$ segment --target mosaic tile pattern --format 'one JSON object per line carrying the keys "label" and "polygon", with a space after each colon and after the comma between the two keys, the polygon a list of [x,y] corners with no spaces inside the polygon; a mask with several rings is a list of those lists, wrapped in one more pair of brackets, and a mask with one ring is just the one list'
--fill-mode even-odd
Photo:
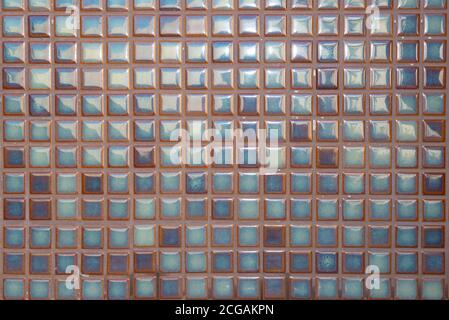
{"label": "mosaic tile pattern", "polygon": [[[446,170],[447,71],[448,1],[442,0],[244,0],[3,0],[1,10],[1,180],[2,243],[0,289],[2,299],[176,299],[180,298],[245,299],[439,299],[448,297],[448,259]],[[247,132],[261,128],[274,131],[277,145],[267,151],[280,157],[275,166],[261,164],[254,147],[207,148],[213,138],[205,133],[211,128],[214,139],[231,140],[235,127]],[[184,162],[170,155],[180,151],[176,129],[186,128],[190,139],[199,142]],[[378,266],[381,273],[379,290],[365,288],[366,267],[370,265]],[[66,287],[70,264],[81,267],[80,289]],[[274,170],[262,172],[264,165]],[[191,160],[199,154],[199,163]]]}

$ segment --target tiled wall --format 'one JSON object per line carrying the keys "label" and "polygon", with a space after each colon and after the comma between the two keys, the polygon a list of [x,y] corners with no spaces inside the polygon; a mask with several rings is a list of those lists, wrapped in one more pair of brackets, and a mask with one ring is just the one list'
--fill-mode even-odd
{"label": "tiled wall", "polygon": [[[446,172],[447,69],[448,5],[446,0],[32,0],[2,0],[0,13],[1,25],[1,220],[0,294],[2,299],[132,299],[155,298],[269,299],[362,298],[440,299],[448,297],[448,240]],[[268,146],[261,148],[263,137],[258,136],[257,147],[237,144],[233,136],[236,128],[248,134],[262,128],[274,133]],[[367,266],[375,266],[381,271],[378,289],[365,286]],[[195,145],[192,149],[180,144],[176,129],[184,128]],[[263,161],[265,153],[278,159],[275,163]],[[228,141],[225,147],[211,142]]]}

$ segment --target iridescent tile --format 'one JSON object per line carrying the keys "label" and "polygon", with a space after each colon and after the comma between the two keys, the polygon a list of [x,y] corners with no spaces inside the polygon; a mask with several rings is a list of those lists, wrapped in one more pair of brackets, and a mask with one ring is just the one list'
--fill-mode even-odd
{"label": "iridescent tile", "polygon": [[319,35],[337,35],[338,31],[338,16],[334,15],[327,15],[323,14],[318,17],[318,30],[317,30]]}
{"label": "iridescent tile", "polygon": [[396,191],[401,194],[416,194],[418,190],[418,176],[415,174],[398,173],[397,175],[396,173]]}
{"label": "iridescent tile", "polygon": [[337,272],[338,268],[337,259],[337,255],[336,253],[328,252],[317,252],[316,255],[316,271],[319,273],[333,273]]}
{"label": "iridescent tile", "polygon": [[365,33],[364,24],[364,17],[360,15],[353,15],[349,16],[346,16],[344,20],[344,34],[347,35],[362,35]]}
{"label": "iridescent tile", "polygon": [[419,43],[416,41],[401,41],[396,45],[398,45],[397,50],[397,57],[398,61],[403,62],[417,62],[419,57]]}
{"label": "iridescent tile", "polygon": [[417,8],[418,6],[418,1],[416,0],[399,0],[398,4],[398,8],[405,9],[410,9]]}
{"label": "iridescent tile", "polygon": [[181,16],[163,15],[159,17],[159,32],[161,36],[180,36],[181,34]]}
{"label": "iridescent tile", "polygon": [[390,194],[391,192],[391,175],[389,174],[375,173],[371,173],[369,178],[370,180],[370,193],[373,194]]}
{"label": "iridescent tile", "polygon": [[23,37],[25,32],[24,27],[25,22],[24,21],[24,17],[22,16],[3,16],[3,35],[6,37]]}
{"label": "iridescent tile", "polygon": [[296,36],[303,35],[312,35],[312,17],[307,15],[295,15],[291,16],[291,34]]}
{"label": "iridescent tile", "polygon": [[342,297],[348,299],[362,299],[364,296],[363,283],[363,279],[357,278],[343,278],[342,283]]}
{"label": "iridescent tile", "polygon": [[[75,21],[75,17],[70,16],[59,15],[55,17],[55,35],[59,37],[75,37],[77,34],[77,30]],[[83,26],[82,32],[84,35],[84,20],[82,24]]]}
{"label": "iridescent tile", "polygon": [[233,33],[233,17],[229,15],[213,15],[212,18],[212,32],[214,36],[231,36]]}
{"label": "iridescent tile", "polygon": [[22,64],[25,60],[25,46],[24,42],[4,42],[3,45],[3,61],[7,63],[18,63],[22,62]]}
{"label": "iridescent tile", "polygon": [[424,34],[426,35],[433,36],[442,35],[446,34],[446,16],[441,14],[425,14],[424,17]]}
{"label": "iridescent tile", "polygon": [[414,147],[397,147],[396,150],[396,165],[401,168],[413,168],[417,167],[418,161],[418,150]]}
{"label": "iridescent tile", "polygon": [[285,36],[286,22],[286,17],[284,16],[265,16],[265,35],[268,36]]}
{"label": "iridescent tile", "polygon": [[364,42],[358,41],[353,41],[349,42],[349,41],[344,43],[344,58],[346,62],[360,62],[364,61],[365,57],[365,46]]}
{"label": "iridescent tile", "polygon": [[[129,33],[128,30],[129,21],[127,16],[108,16],[107,23],[107,32],[109,36],[116,37],[127,37]],[[101,36],[102,34],[102,24],[95,21],[93,21],[92,26],[92,30],[89,31],[90,35]]]}
{"label": "iridescent tile", "polygon": [[72,194],[77,192],[77,178],[76,174],[57,174],[56,181],[57,188],[57,193],[64,194]]}
{"label": "iridescent tile", "polygon": [[446,55],[447,46],[445,42],[436,40],[434,41],[425,41],[424,46],[424,61],[429,62],[444,62],[446,59],[445,55]]}
{"label": "iridescent tile", "polygon": [[72,219],[76,217],[77,211],[76,200],[74,199],[58,199],[56,202],[56,215],[57,219]]}
{"label": "iridescent tile", "polygon": [[419,16],[415,14],[406,14],[402,15],[399,15],[397,19],[398,19],[398,35],[407,36],[417,35],[419,31]]}
{"label": "iridescent tile", "polygon": [[360,273],[363,272],[364,262],[364,257],[363,253],[349,252],[343,254],[343,263],[344,261],[343,270],[346,272],[356,273]]}
{"label": "iridescent tile", "polygon": [[391,15],[389,14],[378,14],[380,15],[373,16],[370,22],[369,30],[372,35],[390,35],[392,31],[392,24]]}

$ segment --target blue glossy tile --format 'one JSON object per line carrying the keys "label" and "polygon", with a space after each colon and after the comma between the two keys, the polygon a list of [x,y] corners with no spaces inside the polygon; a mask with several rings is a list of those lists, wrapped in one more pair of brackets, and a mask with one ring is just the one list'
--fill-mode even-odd
{"label": "blue glossy tile", "polygon": [[411,274],[412,273],[417,273],[418,269],[418,257],[416,253],[397,253],[396,256],[396,271],[399,273]]}
{"label": "blue glossy tile", "polygon": [[77,246],[77,229],[75,228],[58,228],[57,233],[57,246],[60,248],[72,248]]}
{"label": "blue glossy tile", "polygon": [[233,256],[232,252],[214,252],[212,256],[212,268],[213,272],[232,272],[233,268],[232,259],[233,261]]}
{"label": "blue glossy tile", "polygon": [[214,226],[212,229],[212,235],[211,239],[212,245],[219,246],[232,246],[233,244],[233,227],[224,225],[225,226]]}
{"label": "blue glossy tile", "polygon": [[143,247],[147,247],[154,246],[155,244],[155,227],[150,225],[140,225],[134,227],[134,233],[133,242],[134,246]]}
{"label": "blue glossy tile", "polygon": [[179,198],[162,198],[161,201],[160,213],[162,218],[173,218],[171,219],[179,218],[181,215],[181,199]]}
{"label": "blue glossy tile", "polygon": [[398,200],[396,203],[396,215],[398,220],[408,220],[415,221],[417,218],[418,209],[418,205],[416,200]]}
{"label": "blue glossy tile", "polygon": [[290,231],[290,245],[295,246],[307,246],[305,247],[311,246],[312,242],[312,235],[311,228],[307,226],[291,226]]}
{"label": "blue glossy tile", "polygon": [[241,272],[258,272],[259,268],[259,254],[255,251],[240,251],[238,255],[238,271]]}
{"label": "blue glossy tile", "polygon": [[99,300],[104,298],[103,287],[104,285],[102,280],[91,280],[87,279],[82,281],[82,295],[83,299],[88,300]]}
{"label": "blue glossy tile", "polygon": [[292,219],[299,220],[310,220],[311,216],[311,200],[305,199],[292,199],[290,204],[291,208],[290,215]]}
{"label": "blue glossy tile", "polygon": [[23,279],[4,279],[3,284],[3,296],[7,299],[23,299],[25,294],[25,284]]}
{"label": "blue glossy tile", "polygon": [[162,252],[160,255],[159,267],[162,272],[181,272],[181,256],[179,252]]}
{"label": "blue glossy tile", "polygon": [[101,228],[85,228],[83,231],[83,247],[86,248],[96,248],[98,249],[102,247],[103,243],[103,232]]}
{"label": "blue glossy tile", "polygon": [[259,175],[256,173],[239,173],[239,192],[244,193],[258,193],[259,191]]}
{"label": "blue glossy tile", "polygon": [[377,289],[378,288],[369,289],[369,296],[370,298],[379,299],[387,299],[391,297],[392,290],[391,286],[390,279],[380,279],[379,288]]}
{"label": "blue glossy tile", "polygon": [[320,273],[334,273],[338,272],[337,253],[327,252],[317,252],[316,255],[316,271]]}
{"label": "blue glossy tile", "polygon": [[338,174],[326,173],[322,173],[324,174],[318,174],[318,192],[321,194],[337,194],[338,192],[338,182],[339,178]]}
{"label": "blue glossy tile", "polygon": [[55,267],[58,273],[60,274],[69,273],[68,271],[70,271],[70,266],[77,265],[76,261],[77,259],[75,254],[57,254],[55,257]]}
{"label": "blue glossy tile", "polygon": [[155,203],[154,199],[135,199],[134,206],[134,217],[137,219],[154,219],[155,215]]}
{"label": "blue glossy tile", "polygon": [[343,244],[344,246],[353,247],[360,247],[364,246],[365,242],[365,234],[364,227],[356,226],[345,226],[343,229]]}
{"label": "blue glossy tile", "polygon": [[25,269],[25,258],[24,254],[20,253],[6,253],[4,256],[4,272],[7,273],[14,273],[19,274],[24,273]]}
{"label": "blue glossy tile", "polygon": [[258,278],[249,277],[245,278],[241,277],[242,278],[238,278],[237,289],[237,291],[239,298],[247,299],[251,299],[258,298],[260,294],[260,283]]}
{"label": "blue glossy tile", "polygon": [[312,265],[311,258],[312,260],[310,253],[304,252],[292,252],[290,256],[290,271],[296,273],[303,273],[310,272],[311,266]]}
{"label": "blue glossy tile", "polygon": [[257,219],[259,216],[259,199],[240,199],[238,203],[238,212],[239,218],[244,219],[252,219],[250,220]]}
{"label": "blue glossy tile", "polygon": [[334,299],[338,297],[338,282],[336,278],[318,278],[317,281],[317,297],[321,299]]}
{"label": "blue glossy tile", "polygon": [[437,220],[435,221],[441,220],[444,218],[445,214],[444,204],[442,200],[425,200],[423,203],[423,215],[425,220]]}
{"label": "blue glossy tile", "polygon": [[179,228],[168,227],[164,228],[161,227],[159,231],[160,237],[159,235],[160,240],[160,244],[161,246],[174,247],[179,247],[181,242],[181,237]]}
{"label": "blue glossy tile", "polygon": [[337,227],[335,226],[322,226],[318,225],[317,227],[316,225],[316,244],[321,247],[335,247],[337,244]]}
{"label": "blue glossy tile", "polygon": [[343,269],[345,272],[352,273],[362,273],[365,271],[364,268],[364,257],[363,253],[353,252],[349,253],[344,253],[343,256]]}
{"label": "blue glossy tile", "polygon": [[423,271],[427,274],[442,274],[444,271],[444,253],[424,253],[422,257],[423,261],[422,260]]}
{"label": "blue glossy tile", "polygon": [[186,255],[186,260],[185,264],[186,268],[186,272],[205,272],[207,268],[207,262],[206,253],[204,252],[187,252]]}
{"label": "blue glossy tile", "polygon": [[391,237],[391,231],[390,227],[386,226],[369,226],[369,231],[368,235],[371,246],[378,247],[387,247],[390,245]]}
{"label": "blue glossy tile", "polygon": [[66,283],[65,281],[58,280],[56,284],[56,298],[60,300],[70,300],[75,299],[76,296],[76,292],[74,288],[67,288]]}
{"label": "blue glossy tile", "polygon": [[422,283],[422,298],[426,300],[439,300],[443,298],[444,296],[444,290],[443,285],[441,280],[437,279],[424,279]]}
{"label": "blue glossy tile", "polygon": [[205,173],[187,173],[186,178],[186,192],[192,194],[202,193],[206,193],[207,191],[206,187],[207,183],[207,174]]}
{"label": "blue glossy tile", "polygon": [[424,227],[423,232],[423,246],[429,248],[442,248],[444,245],[444,227],[440,226],[436,226],[438,227]]}
{"label": "blue glossy tile", "polygon": [[208,212],[207,203],[207,199],[203,198],[193,198],[191,199],[187,199],[186,210],[187,217],[191,218],[192,219],[198,219],[206,217],[206,216]]}
{"label": "blue glossy tile", "polygon": [[338,219],[339,213],[338,205],[338,200],[326,199],[318,199],[317,204],[317,218],[320,220],[334,220]]}
{"label": "blue glossy tile", "polygon": [[348,299],[362,299],[364,296],[364,288],[363,279],[357,278],[345,278],[343,279],[342,280],[342,297]]}
{"label": "blue glossy tile", "polygon": [[50,294],[50,281],[48,280],[31,280],[30,283],[30,298],[33,299],[48,299]]}
{"label": "blue glossy tile", "polygon": [[355,221],[362,220],[364,216],[364,207],[365,205],[363,200],[356,200],[347,199],[343,200],[343,206],[342,210],[343,218],[346,220],[351,220]]}
{"label": "blue glossy tile", "polygon": [[187,297],[191,299],[195,299],[206,298],[208,293],[207,292],[207,279],[205,278],[188,278],[186,281],[186,293]]}
{"label": "blue glossy tile", "polygon": [[111,248],[128,248],[129,244],[129,232],[128,228],[110,228],[109,231],[108,241],[110,249]]}
{"label": "blue glossy tile", "polygon": [[369,202],[369,215],[371,220],[387,220],[391,219],[391,201],[389,200],[377,199],[371,199]]}
{"label": "blue glossy tile", "polygon": [[31,232],[30,237],[30,243],[31,247],[36,248],[49,248],[51,243],[51,228],[47,227],[31,227],[30,232]]}
{"label": "blue glossy tile", "polygon": [[207,241],[206,228],[205,226],[190,226],[186,227],[186,242],[187,246],[205,246]]}
{"label": "blue glossy tile", "polygon": [[310,282],[310,279],[300,278],[295,278],[292,282],[291,293],[292,297],[296,299],[310,299],[312,295],[312,286]]}
{"label": "blue glossy tile", "polygon": [[136,297],[141,299],[150,298],[154,298],[155,296],[156,287],[155,280],[152,278],[137,278],[135,283]]}
{"label": "blue glossy tile", "polygon": [[369,252],[368,257],[368,264],[371,265],[377,266],[379,269],[380,273],[389,273],[391,270],[391,258],[389,253],[385,252]]}
{"label": "blue glossy tile", "polygon": [[234,293],[234,289],[233,278],[231,277],[223,277],[215,276],[213,279],[212,292],[213,290],[213,297],[217,299],[223,299],[233,297]]}
{"label": "blue glossy tile", "polygon": [[265,215],[266,219],[273,219],[277,220],[280,219],[284,219],[286,215],[286,204],[285,200],[281,199],[266,199],[265,202]]}
{"label": "blue glossy tile", "polygon": [[231,219],[233,215],[233,203],[231,199],[214,199],[212,205],[212,214],[213,218],[218,219]]}
{"label": "blue glossy tile", "polygon": [[35,254],[37,255],[31,255],[30,260],[30,273],[35,274],[46,274],[50,273],[50,264],[49,255],[39,255]]}

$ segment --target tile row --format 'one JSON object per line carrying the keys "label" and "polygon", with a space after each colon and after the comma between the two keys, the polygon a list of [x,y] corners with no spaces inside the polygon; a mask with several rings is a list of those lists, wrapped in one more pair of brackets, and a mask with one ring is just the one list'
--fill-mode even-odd
{"label": "tile row", "polygon": [[[369,185],[369,194],[392,194],[392,173],[381,173],[365,175],[365,173],[347,173],[341,174],[329,172],[330,173],[317,173],[314,179],[311,173],[295,173],[291,175],[289,188],[291,194],[312,194],[315,183],[317,194],[339,194],[340,190],[344,194],[360,195],[365,193],[365,184]],[[59,194],[76,194],[80,192],[84,194],[102,194],[107,190],[107,194],[129,194],[132,187],[130,173],[111,173],[107,174],[81,173],[81,192],[78,186],[79,175],[75,173],[62,173],[56,174],[56,188],[52,182],[52,175],[48,173],[29,173],[29,193],[34,194],[49,194],[55,191]],[[419,190],[419,173],[395,173],[395,194],[412,195],[418,194],[431,195],[445,195],[445,173],[423,173],[421,179],[422,191]],[[204,194],[208,193],[207,180],[207,175],[202,173],[187,173],[185,181],[186,194]],[[25,194],[25,174],[10,173],[4,175],[4,194]],[[160,177],[159,193],[181,193],[181,174],[168,172]],[[270,194],[285,193],[287,187],[285,174],[267,175],[264,180],[264,192]],[[155,179],[153,174],[134,174],[134,191],[145,194],[155,192]],[[258,183],[258,178],[253,175],[247,175],[245,183],[240,180],[240,191],[246,182],[254,181]],[[243,193],[251,193],[258,192],[258,184],[252,187],[244,186]],[[231,182],[224,180],[222,187]],[[339,184],[339,179],[342,179],[342,188]],[[230,215],[229,211],[226,216]]]}
{"label": "tile row", "polygon": [[[391,195],[393,192],[398,195],[445,195],[445,188],[446,180],[445,173],[436,172],[419,174],[414,172],[400,173],[344,173],[326,172],[313,175],[309,173],[292,173],[288,186],[286,174],[270,174],[264,176],[264,192],[268,194],[285,194],[289,186],[290,194],[312,194],[315,188],[317,194],[326,195],[336,195],[341,193],[348,195],[363,195],[367,193],[374,195]],[[41,173],[29,173],[29,184],[27,191],[32,194],[51,194],[55,191],[59,194],[105,194],[129,194],[132,189],[142,194],[155,192],[155,179],[153,174],[106,173],[83,173],[79,175],[75,173],[65,173],[53,174],[43,172]],[[186,174],[185,185],[185,194],[208,194],[207,173],[192,172]],[[12,173],[4,176],[4,193],[21,194],[25,193],[25,175]],[[160,180],[160,193],[181,193],[181,174],[167,172]],[[218,218],[229,219],[232,215],[232,199],[213,199],[216,206],[212,214]],[[250,194],[258,191],[258,185],[250,186],[244,185]],[[250,174],[246,182],[258,181],[258,177]],[[56,177],[56,186],[52,183],[54,174]],[[77,187],[81,179],[81,188]],[[134,180],[134,185],[130,183]]]}
{"label": "tile row", "polygon": [[[76,17],[69,15],[30,15],[26,18],[22,15],[2,15],[3,37],[20,38],[27,36],[33,38],[47,38],[52,36],[64,38],[89,37],[128,37],[132,36],[193,37],[227,37],[237,36],[248,37],[267,36],[284,37],[288,35],[295,36],[339,36],[339,30],[343,30],[342,34],[346,36],[363,36],[367,34],[374,36],[402,36],[415,37],[421,34],[428,37],[435,36],[443,36],[447,34],[447,16],[443,13],[425,13],[422,17],[418,14],[411,13],[394,15],[385,11],[369,18],[365,13],[345,15],[341,16],[337,14],[303,15],[279,15],[245,14],[233,15],[217,14],[209,15],[152,15],[135,15],[131,18],[127,15],[83,15]],[[394,19],[398,21],[393,23]]]}
{"label": "tile row", "polygon": [[[362,169],[366,167],[373,169],[411,169],[415,168],[438,169],[444,168],[446,156],[444,146],[424,146],[420,149],[416,146],[399,146],[395,148],[378,146],[369,147],[353,145],[340,148],[328,146],[318,147],[291,147],[271,148],[269,152],[278,152],[277,168],[285,168],[287,150],[290,154],[290,167],[295,169],[313,167],[327,169]],[[49,168],[54,164],[58,168],[101,168],[105,167],[114,168],[150,168],[156,166],[154,154],[146,154],[150,151],[156,151],[147,147],[131,147],[124,145],[111,146],[107,147],[86,145],[82,147],[55,147],[55,156],[51,156],[53,148],[44,146],[18,147],[4,147],[4,168]],[[212,174],[214,189],[223,192],[232,192],[233,172]],[[179,185],[181,181],[181,172],[167,172],[159,175],[160,184],[165,185],[164,181],[172,181],[174,185]],[[245,153],[240,153],[237,163],[240,167],[257,167],[257,154],[248,153],[256,161],[252,162],[245,160]],[[253,189],[259,180],[257,173],[249,172],[247,173],[239,173],[239,180],[243,183],[244,179],[252,178]],[[297,171],[291,174],[292,185],[296,179],[310,179],[312,174]],[[223,167],[229,167],[233,165],[232,161],[220,162],[220,158],[214,158],[214,164]],[[223,152],[222,148],[213,148],[213,152]],[[5,172],[5,180],[10,176],[14,172]],[[150,157],[146,162],[142,160],[142,155]],[[240,192],[248,189],[240,185]],[[192,162],[186,163],[193,166],[198,163]],[[73,174],[76,172],[65,172],[65,174]]]}
{"label": "tile row", "polygon": [[[269,10],[303,9],[311,9],[313,8],[325,10],[342,9],[364,9],[369,5],[375,5],[381,9],[419,9],[421,3],[419,0],[401,0],[397,1],[387,0],[345,0],[341,3],[337,0],[319,0],[314,2],[313,0],[267,0],[263,1],[255,0],[239,0],[234,2],[234,0],[160,0],[108,0],[105,2],[101,0],[82,0],[80,9],[84,11],[95,10],[125,11],[132,10],[136,11],[143,10],[153,10],[157,9],[161,11],[170,10],[205,10],[209,9],[220,10],[258,10],[262,9]],[[49,11],[53,9],[58,11],[77,4],[77,0],[55,0],[53,6],[51,0],[3,0],[2,9],[6,11],[19,11],[27,9],[30,11]],[[443,9],[447,7],[446,0],[426,0],[421,2],[423,9]]]}
{"label": "tile row", "polygon": [[427,116],[445,116],[447,107],[447,95],[443,92],[428,91],[422,94],[402,92],[395,95],[388,93],[376,93],[366,94],[355,92],[343,94],[333,93],[326,94],[306,92],[299,94],[278,94],[270,93],[262,94],[254,92],[235,95],[231,93],[211,94],[202,93],[166,94],[151,93],[125,94],[85,94],[81,95],[69,94],[6,94],[2,96],[3,114],[7,116],[19,117],[28,115],[32,117],[45,117],[56,116],[65,117],[82,116],[86,117],[93,116],[152,116],[156,115],[167,116],[201,116],[210,113],[214,116],[259,116],[263,114],[267,116],[284,116],[288,114],[292,116],[310,117],[315,114],[319,116],[337,116],[341,114],[348,116],[363,116],[367,113],[371,116],[391,116],[394,112],[395,116],[417,116],[421,113]]}
{"label": "tile row", "polygon": [[[187,251],[183,253],[178,251],[146,252],[135,252],[132,256],[128,253],[112,253],[106,254],[93,252],[80,254],[80,259],[76,253],[66,253],[52,254],[35,252],[28,255],[21,253],[7,252],[3,254],[4,263],[3,274],[24,274],[27,268],[31,275],[60,274],[71,273],[66,271],[69,266],[78,266],[77,260],[81,260],[80,267],[83,275],[99,275],[105,273],[109,275],[126,275],[130,272],[151,274],[192,273],[206,273],[210,271],[214,274],[218,274],[238,272],[243,274],[248,273],[303,273],[332,274],[341,272],[345,274],[365,274],[365,264],[377,267],[382,274],[416,274],[420,272],[433,275],[444,274],[445,255],[444,251],[415,252],[398,250],[394,253],[386,252],[339,252],[318,251],[313,253],[309,251],[272,251],[266,250],[262,252],[256,251],[230,251]],[[134,267],[130,270],[130,258],[132,259]]]}
{"label": "tile row", "polygon": [[[268,198],[263,201],[258,198],[246,198],[231,200],[231,220],[235,217],[240,221],[257,221],[262,217],[267,221],[271,220],[284,221],[288,219],[292,221],[328,221],[363,222],[367,220],[371,222],[382,222],[401,221],[416,222],[420,221],[437,223],[446,221],[446,205],[445,200],[436,198],[419,200],[415,198],[402,199],[374,198],[369,200],[353,198],[340,199],[330,198],[312,200],[308,198],[294,198],[288,199]],[[7,221],[14,220],[18,222],[26,220],[74,220],[81,219],[86,221],[107,219],[124,221],[132,219],[138,221],[159,219],[163,221],[185,219],[191,222],[206,220],[210,217],[219,220],[227,217],[217,215],[217,210],[211,215],[213,204],[216,208],[217,201],[208,202],[207,198],[199,198],[161,197],[157,199],[150,197],[142,198],[136,197],[132,199],[126,198],[88,198],[32,198],[27,201],[21,198],[7,198],[3,199],[3,219]],[[206,231],[205,227],[192,226],[197,235]],[[199,237],[198,245],[207,246],[206,237]],[[191,232],[186,230],[186,235]]]}
{"label": "tile row", "polygon": [[[341,81],[343,89],[391,89],[393,86],[398,89],[418,89],[421,85],[425,89],[446,89],[446,68],[441,66],[413,67],[398,67],[394,69],[380,66],[367,68],[363,67],[355,67],[339,69],[334,67],[314,68],[284,68],[280,67],[272,68],[240,68],[236,70],[232,68],[199,68],[161,67],[157,69],[149,67],[121,68],[54,68],[37,68],[3,67],[3,89],[10,89],[49,90],[53,89],[62,90],[100,90],[105,89],[114,90],[145,89],[157,89],[178,90],[184,87],[192,90],[211,89],[233,89],[252,90],[261,88],[270,89],[285,89],[289,88],[300,89],[337,90]],[[52,79],[53,72],[55,79],[54,83]]]}
{"label": "tile row", "polygon": [[[58,142],[101,142],[105,141],[114,142],[128,142],[132,139],[136,142],[153,142],[157,140],[162,142],[195,141],[211,141],[212,138],[220,140],[232,141],[238,139],[237,131],[244,135],[253,139],[265,139],[271,142],[312,142],[314,138],[321,142],[330,141],[361,142],[365,141],[410,143],[422,141],[427,142],[444,142],[446,137],[445,121],[441,119],[409,120],[372,120],[368,121],[362,120],[278,120],[252,121],[212,120],[212,128],[208,127],[208,120],[193,119],[185,121],[184,126],[182,120],[159,120],[157,126],[155,120],[145,119],[131,121],[127,120],[56,120],[52,121],[34,120],[5,120],[1,123],[3,130],[3,142],[10,142],[49,142],[53,139]],[[39,151],[38,147],[30,147],[30,153]],[[337,114],[337,110],[333,110],[329,106],[329,113]],[[224,147],[223,143],[214,147]],[[232,143],[226,146],[232,148]],[[155,133],[158,126],[159,132]],[[129,131],[133,131],[132,137]],[[99,146],[95,149],[101,150]],[[251,142],[246,145],[251,146]]]}
{"label": "tile row", "polygon": [[[423,146],[421,154],[416,146],[403,146],[397,147],[394,154],[391,147],[368,147],[355,145],[341,148],[337,147],[284,147],[268,148],[268,156],[261,161],[261,155],[253,148],[241,147],[235,156],[233,147],[223,147],[189,149],[183,150],[188,153],[186,157],[180,155],[182,149],[174,147],[159,147],[159,156],[156,156],[156,147],[131,147],[124,145],[107,147],[97,146],[71,147],[55,147],[53,156],[53,148],[45,146],[13,147],[5,146],[3,152],[4,168],[50,168],[54,164],[56,168],[155,168],[157,158],[162,162],[157,165],[162,168],[201,167],[212,165],[217,168],[231,168],[237,165],[241,168],[275,168],[280,169],[287,168],[286,161],[290,160],[290,168],[353,169],[362,169],[366,167],[373,169],[382,169],[390,171],[394,168],[399,169],[416,169],[420,167],[428,169],[440,169],[444,168],[446,156],[444,146]],[[232,189],[232,173],[227,177],[220,175],[220,185],[216,184],[216,189],[228,192]],[[292,174],[309,180],[313,175],[304,176],[303,171]],[[252,182],[258,181],[257,173],[248,172],[248,177],[253,175]],[[389,180],[392,172],[375,172],[374,174],[384,173]],[[171,181],[182,181],[173,171],[174,177]],[[204,153],[214,151],[214,156],[206,157]],[[156,179],[151,175],[152,185]],[[324,170],[328,173],[336,170]]]}
{"label": "tile row", "polygon": [[[374,5],[382,9],[390,9],[394,8],[403,9],[419,9],[421,3],[419,0],[401,0],[397,1],[387,0],[345,0],[341,3],[337,0],[320,0],[316,1],[310,0],[266,0],[262,1],[256,0],[239,0],[234,2],[234,0],[160,0],[109,0],[105,1],[99,0],[81,0],[81,10],[108,10],[112,11],[145,10],[153,10],[157,9],[161,11],[170,10],[205,10],[209,9],[220,10],[258,10],[262,9],[269,10],[303,9],[311,9],[313,8],[325,10],[340,9],[364,9],[369,5]],[[77,5],[77,0],[55,0],[53,6],[51,0],[4,0],[2,9],[10,11],[18,11],[27,9],[31,11],[38,11],[63,10],[72,5]],[[423,9],[443,9],[447,7],[446,0],[426,0],[421,2]]]}
{"label": "tile row", "polygon": [[[394,47],[391,40],[376,40],[368,42],[363,40],[321,41],[316,42],[305,40],[278,41],[268,40],[234,42],[230,41],[190,41],[186,42],[176,41],[130,41],[120,42],[116,41],[100,42],[91,41],[78,43],[74,42],[31,42],[27,44],[23,42],[3,42],[3,62],[9,64],[23,63],[27,62],[31,64],[48,64],[52,63],[65,64],[102,64],[148,63],[153,64],[157,62],[166,64],[197,63],[231,63],[236,62],[243,63],[311,63],[315,60],[319,63],[335,63],[339,61],[346,63],[365,63],[367,58],[372,63],[391,63],[395,61],[399,63],[406,63],[422,61],[426,63],[444,63],[446,60],[447,40],[407,40],[397,40]],[[340,54],[339,46],[344,49]]]}
{"label": "tile row", "polygon": [[[350,299],[395,299],[412,300],[421,298],[431,300],[447,298],[444,279],[428,278],[421,279],[407,277],[391,278],[382,278],[378,289],[366,289],[364,277],[346,276],[342,278],[330,277],[318,277],[314,280],[305,277],[291,276],[287,277],[281,276],[238,276],[213,276],[202,275],[198,276],[178,277],[163,276],[159,278],[150,276],[139,276],[133,279],[119,277],[106,279],[93,277],[82,279],[79,290],[67,285],[66,279],[25,279],[9,277],[3,279],[3,299],[22,299],[26,297],[32,299],[81,299],[85,300],[118,299],[179,299],[184,296],[190,299],[258,299],[262,298],[269,299],[335,299],[339,298]],[[238,306],[235,312],[244,313],[244,308]]]}
{"label": "tile row", "polygon": [[[394,244],[396,248],[444,248],[446,236],[445,226],[433,224],[419,227],[414,225],[399,225],[395,227],[388,225],[345,225],[341,226],[332,224],[319,225],[301,224],[290,224],[286,226],[233,225],[227,224],[173,226],[149,224],[130,227],[112,227],[86,226],[82,227],[66,225],[59,227],[28,227],[28,233],[25,227],[4,227],[4,242],[3,247],[9,249],[24,249],[29,237],[29,247],[35,249],[52,248],[52,234],[55,239],[53,246],[57,249],[95,249],[100,250],[104,248],[115,249],[149,247],[180,247],[184,243],[186,247],[235,247],[258,247],[262,245],[266,247],[299,247],[334,248],[339,247],[352,248],[363,248],[367,246],[371,248],[389,248]],[[32,213],[37,211],[35,207],[45,205],[44,201],[31,201]]]}

